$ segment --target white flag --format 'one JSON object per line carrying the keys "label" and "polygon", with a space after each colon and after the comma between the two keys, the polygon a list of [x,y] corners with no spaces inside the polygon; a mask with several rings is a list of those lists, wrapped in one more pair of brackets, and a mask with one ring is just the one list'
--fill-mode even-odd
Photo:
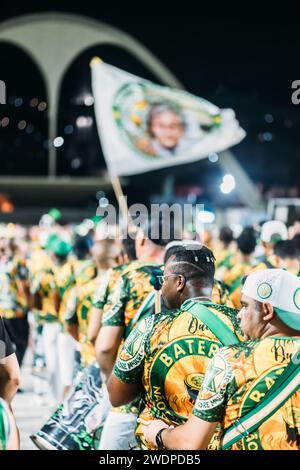
{"label": "white flag", "polygon": [[207,157],[209,153],[222,151],[240,142],[246,135],[236,119],[234,111],[230,109],[221,110],[211,103],[184,91],[158,85],[105,63],[99,60],[92,60],[92,86],[95,103],[95,114],[102,147],[107,164],[110,176],[129,175],[142,173],[165,167],[192,162]]}

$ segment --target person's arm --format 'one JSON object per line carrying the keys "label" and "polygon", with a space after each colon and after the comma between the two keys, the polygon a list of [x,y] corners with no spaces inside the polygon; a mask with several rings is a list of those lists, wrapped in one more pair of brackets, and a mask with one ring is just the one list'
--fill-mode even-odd
{"label": "person's arm", "polygon": [[[218,423],[222,423],[224,417],[228,396],[234,394],[236,383],[230,364],[226,359],[224,352],[226,348],[222,348],[213,358],[210,362],[207,369],[193,410],[193,414],[186,423],[174,429],[167,428],[161,435],[164,446],[168,449],[177,450],[202,450],[206,449],[216,429]],[[156,445],[156,436],[159,430],[167,426],[163,421],[155,420],[156,421],[143,422],[142,431],[146,440]]]}
{"label": "person's arm", "polygon": [[77,341],[79,341],[79,328],[78,324],[67,323],[66,321],[66,331]]}
{"label": "person's arm", "polygon": [[103,312],[103,308],[107,301],[109,294],[109,287],[111,280],[111,278],[114,273],[113,269],[109,269],[105,274],[101,280],[100,284],[97,283],[96,290],[92,301],[93,305],[89,321],[87,334],[89,342],[91,342],[94,346],[101,327]]}
{"label": "person's arm", "polygon": [[141,389],[139,385],[134,383],[125,383],[118,379],[113,372],[110,376],[107,384],[107,388],[109,393],[110,402],[113,407],[118,407],[126,404],[131,402],[140,395]]}
{"label": "person's arm", "polygon": [[90,321],[89,319],[88,329],[87,333],[88,339],[94,346],[101,327],[102,318],[102,314],[103,310],[95,307],[93,307],[91,312]]}
{"label": "person's arm", "polygon": [[96,356],[98,362],[106,380],[107,380],[112,371],[117,355],[119,347],[124,336],[125,324],[124,313],[129,297],[128,288],[126,280],[121,277],[111,291],[106,302],[111,308],[104,309],[101,327],[95,344]]}
{"label": "person's arm", "polygon": [[145,353],[145,345],[149,340],[151,330],[152,332],[153,321],[153,317],[148,317],[139,322],[127,338],[120,351],[115,365],[114,370],[109,379],[107,385],[110,401],[113,406],[120,406],[129,403],[139,396],[142,388],[142,378],[144,369]]}
{"label": "person's arm", "polygon": [[35,292],[37,293],[31,294],[30,298],[30,302],[29,305],[31,310],[35,309],[37,310],[41,310],[42,306],[42,304],[41,297],[39,292]]}
{"label": "person's arm", "polygon": [[0,316],[0,396],[10,403],[14,397],[20,384],[20,370],[18,362],[16,355],[14,351],[14,347],[5,326],[3,319]]}
{"label": "person's arm", "polygon": [[166,428],[161,432],[161,437],[164,447],[171,450],[206,450],[216,429],[218,422],[208,422],[198,418],[195,416],[191,416],[186,423],[173,429],[169,427],[161,420],[150,421],[138,420],[143,424],[142,429],[146,441],[156,446],[156,435],[161,429]]}
{"label": "person's arm", "polygon": [[8,356],[0,360],[0,395],[3,399],[9,403],[12,401],[20,385],[21,378],[20,377],[20,370],[17,358],[15,353],[13,353]]}
{"label": "person's arm", "polygon": [[101,370],[106,380],[107,380],[111,373],[116,360],[117,355],[120,344],[123,338],[124,332],[124,327],[120,326],[105,326],[101,328],[97,338],[95,346],[96,352],[96,358]]}
{"label": "person's arm", "polygon": [[42,306],[41,291],[41,285],[42,273],[41,273],[34,275],[31,280],[30,291],[30,296],[29,307],[32,311],[34,309],[38,310],[41,310]]}
{"label": "person's arm", "polygon": [[79,327],[77,313],[77,298],[76,287],[72,287],[68,293],[64,317],[64,324],[67,332],[77,341],[79,340]]}

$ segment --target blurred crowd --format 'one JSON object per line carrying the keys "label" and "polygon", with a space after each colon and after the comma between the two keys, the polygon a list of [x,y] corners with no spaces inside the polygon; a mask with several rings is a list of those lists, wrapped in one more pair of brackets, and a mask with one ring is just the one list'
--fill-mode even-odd
{"label": "blurred crowd", "polygon": [[[283,371],[300,346],[300,255],[300,223],[288,228],[280,221],[268,221],[258,226],[245,226],[238,235],[228,226],[206,230],[202,233],[184,233],[181,240],[170,238],[156,238],[151,235],[155,224],[161,228],[162,221],[150,221],[127,234],[111,237],[104,233],[101,220],[95,218],[78,225],[61,225],[52,214],[36,226],[26,227],[11,223],[0,225],[0,354],[0,449],[19,448],[19,430],[13,414],[14,394],[23,392],[20,370],[26,353],[31,361],[32,386],[38,405],[45,402],[49,408],[49,422],[31,438],[40,449],[158,449],[221,448],[224,435],[251,407],[251,390],[268,377],[269,389],[276,381],[276,371]],[[300,449],[300,396],[297,390],[274,413],[245,437],[242,432],[228,448],[233,449],[278,449]],[[291,300],[286,285],[293,290]]]}

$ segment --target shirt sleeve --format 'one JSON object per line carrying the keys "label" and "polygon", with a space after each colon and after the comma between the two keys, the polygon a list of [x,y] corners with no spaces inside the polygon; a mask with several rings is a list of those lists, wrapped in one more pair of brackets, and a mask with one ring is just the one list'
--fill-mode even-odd
{"label": "shirt sleeve", "polygon": [[93,306],[98,309],[103,309],[104,305],[106,304],[109,293],[109,285],[110,277],[112,274],[112,270],[108,270],[105,274],[101,280],[102,281],[98,284],[97,284],[95,293],[92,300]]}
{"label": "shirt sleeve", "polygon": [[32,276],[30,288],[30,292],[32,295],[37,294],[40,290],[41,289],[42,273],[37,273],[39,274],[35,274]]}
{"label": "shirt sleeve", "polygon": [[126,278],[120,277],[115,286],[111,291],[108,297],[106,306],[103,310],[102,326],[120,326],[125,327],[125,317],[124,313],[125,311],[126,305],[130,298],[129,293],[128,286],[128,282]]}
{"label": "shirt sleeve", "polygon": [[137,384],[141,384],[143,375],[145,356],[145,346],[149,340],[154,321],[154,316],[150,315],[142,319],[132,331],[124,343],[119,353],[114,369],[114,373],[119,380],[126,383]]}
{"label": "shirt sleeve", "polygon": [[65,314],[64,319],[66,323],[71,324],[78,324],[77,311],[77,303],[76,288],[73,288],[69,291],[68,296],[65,308]]}
{"label": "shirt sleeve", "polygon": [[210,362],[204,376],[202,386],[200,390],[193,410],[193,414],[204,421],[211,422],[222,422],[224,416],[226,404],[230,395],[234,392],[235,382],[231,366],[226,357],[226,352],[227,348],[222,348],[213,358]]}
{"label": "shirt sleeve", "polygon": [[15,352],[15,350],[12,342],[6,328],[3,320],[1,316],[0,318],[0,360],[1,360],[9,356]]}

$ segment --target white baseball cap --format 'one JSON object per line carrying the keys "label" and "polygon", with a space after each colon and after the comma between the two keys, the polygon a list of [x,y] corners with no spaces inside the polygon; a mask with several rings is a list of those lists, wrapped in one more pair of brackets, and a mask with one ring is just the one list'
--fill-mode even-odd
{"label": "white baseball cap", "polygon": [[243,293],[251,298],[261,302],[267,302],[271,304],[281,321],[291,328],[296,330],[300,330],[300,278],[282,269],[262,269],[251,274],[247,277],[242,289],[242,293]]}
{"label": "white baseball cap", "polygon": [[264,223],[262,227],[261,233],[261,237],[260,237],[263,242],[276,242],[280,240],[286,240],[288,237],[288,231],[286,226],[282,221],[276,220],[272,220]]}

